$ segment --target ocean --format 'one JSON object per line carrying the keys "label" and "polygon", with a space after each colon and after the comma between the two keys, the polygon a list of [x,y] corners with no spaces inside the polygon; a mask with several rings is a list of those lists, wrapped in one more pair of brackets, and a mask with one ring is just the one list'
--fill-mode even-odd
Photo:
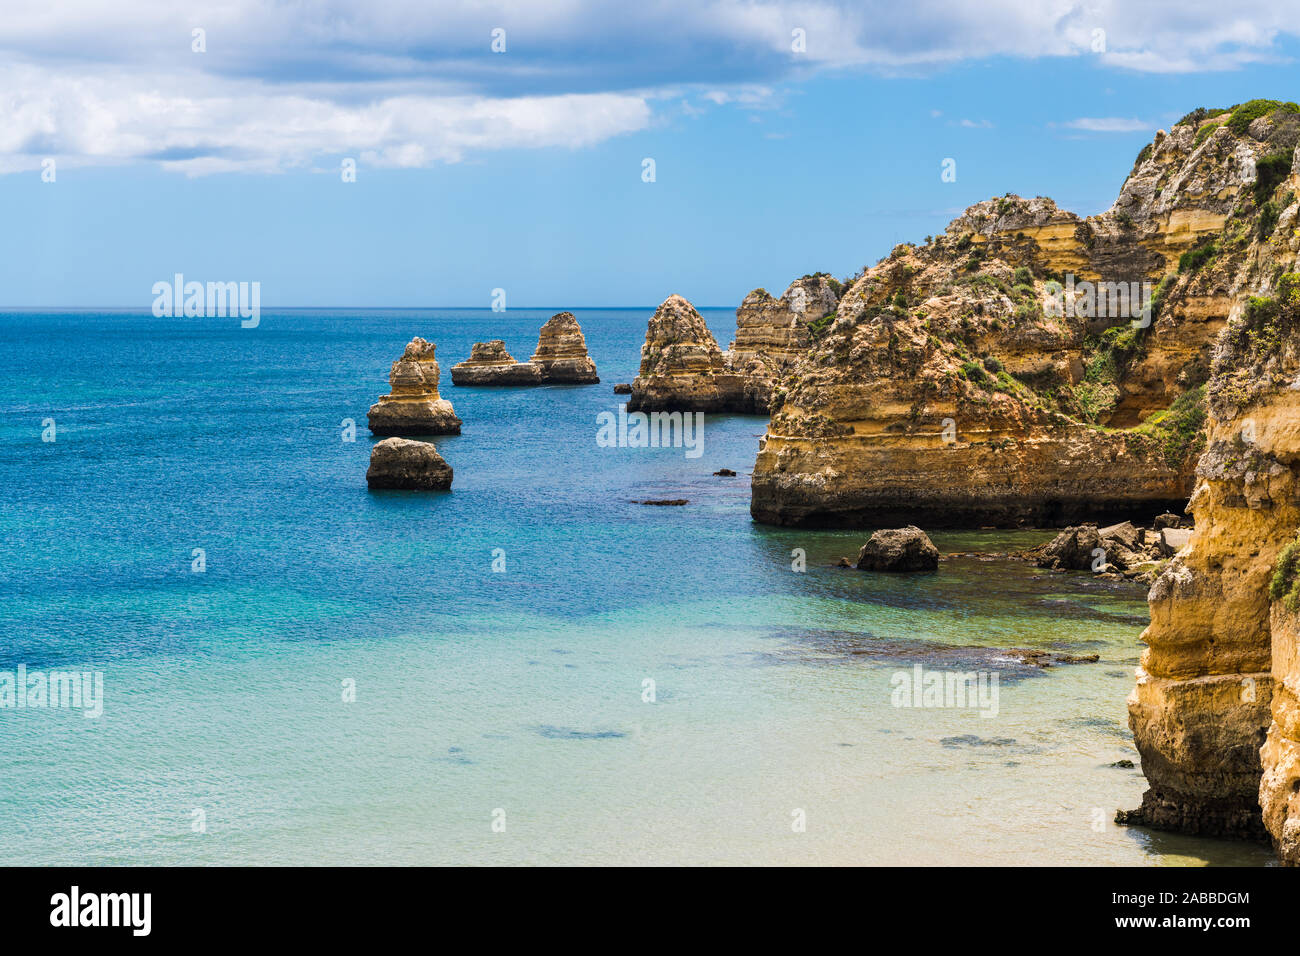
{"label": "ocean", "polygon": [[[551,310],[266,310],[253,330],[232,319],[158,319],[146,311],[19,311],[0,314],[0,672],[101,672],[102,716],[71,708],[0,706],[0,837],[10,864],[1266,864],[1267,848],[1116,827],[1113,811],[1138,805],[1144,786],[1130,736],[1124,712],[1146,618],[1145,593],[1130,585],[1046,572],[996,554],[1048,540],[1050,531],[933,533],[942,552],[981,552],[945,561],[936,575],[871,575],[832,566],[867,540],[867,532],[774,529],[750,521],[748,487],[763,418],[707,415],[699,457],[678,448],[600,447],[597,418],[625,401],[611,386],[634,378],[650,308],[576,310],[602,383],[525,389],[455,388],[448,370],[478,341],[502,337],[516,359],[527,359]],[[449,493],[368,492],[364,476],[372,443],[365,410],[387,387],[388,368],[415,334],[437,343],[443,394],[464,421],[463,434],[432,439],[456,473]],[[921,670],[997,674],[996,707],[930,706],[897,690]],[[1032,668],[1006,651],[1015,647],[1100,656],[1099,662]],[[734,336],[733,310],[702,310],[722,345]],[[634,500],[688,498],[683,507],[645,507]]]}

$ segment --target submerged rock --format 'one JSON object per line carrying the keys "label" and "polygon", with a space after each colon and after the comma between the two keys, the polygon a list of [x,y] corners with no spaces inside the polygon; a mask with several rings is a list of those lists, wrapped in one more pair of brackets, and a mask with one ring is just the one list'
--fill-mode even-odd
{"label": "submerged rock", "polygon": [[372,489],[438,490],[450,489],[454,472],[432,444],[393,436],[378,443],[372,449],[370,464],[366,474],[368,487]]}
{"label": "submerged rock", "polygon": [[940,553],[925,533],[915,526],[908,526],[903,528],[876,531],[860,551],[856,565],[859,570],[891,572],[937,571]]}
{"label": "submerged rock", "polygon": [[417,336],[406,347],[402,356],[392,364],[390,375],[391,393],[382,397],[368,410],[369,429],[376,435],[410,435],[459,434],[462,422],[455,414],[451,403],[439,396],[439,366],[435,356],[436,346]]}

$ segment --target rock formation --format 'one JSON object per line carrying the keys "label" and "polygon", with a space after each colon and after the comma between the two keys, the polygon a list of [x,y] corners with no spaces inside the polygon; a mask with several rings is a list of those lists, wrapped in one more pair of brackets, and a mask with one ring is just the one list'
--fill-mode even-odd
{"label": "rock formation", "polygon": [[1037,566],[1054,570],[1088,571],[1110,577],[1118,576],[1149,585],[1153,583],[1161,559],[1169,557],[1185,544],[1190,531],[1171,528],[1147,529],[1134,526],[1131,522],[1125,522],[1100,529],[1094,523],[1067,528],[1047,544],[1018,555],[1034,562]]}
{"label": "rock formation", "polygon": [[632,394],[627,404],[628,411],[699,411],[704,412],[757,411],[747,397],[742,377],[733,372],[700,313],[683,297],[671,294],[658,308],[649,321],[639,372],[632,384]]}
{"label": "rock formation", "polygon": [[452,366],[451,375],[454,384],[467,386],[478,385],[512,386],[541,384],[541,368],[534,363],[519,363],[508,353],[502,340],[494,340],[484,343],[473,344],[470,359]]}
{"label": "rock formation", "polygon": [[554,316],[544,324],[540,331],[537,349],[528,362],[518,362],[508,353],[502,340],[474,344],[470,359],[451,367],[453,384],[460,385],[525,386],[548,384],[593,384],[599,382],[595,364],[588,354],[581,328],[572,313],[562,312]]}
{"label": "rock formation", "polygon": [[378,442],[372,449],[370,464],[366,474],[368,487],[372,489],[445,490],[452,485],[453,470],[440,455],[432,444],[396,437]]}
{"label": "rock formation", "polygon": [[369,430],[378,435],[459,434],[462,422],[454,413],[451,403],[441,398],[438,391],[440,372],[435,356],[436,346],[417,336],[406,347],[402,356],[392,364],[390,375],[391,393],[382,397],[368,410]]}
{"label": "rock formation", "polygon": [[913,525],[898,529],[885,529],[874,532],[869,540],[860,550],[856,565],[858,570],[885,572],[909,572],[937,570],[940,554],[936,547],[922,530]]}
{"label": "rock formation", "polygon": [[[1300,865],[1300,661],[1297,620],[1286,551],[1300,528],[1300,235],[1297,229],[1300,150],[1294,150],[1300,116],[1284,111],[1254,118],[1244,135],[1215,115],[1200,120],[1203,148],[1229,148],[1254,155],[1258,178],[1214,240],[1220,262],[1209,280],[1227,303],[1231,320],[1215,348],[1208,389],[1208,446],[1196,469],[1197,483],[1189,506],[1197,521],[1189,543],[1168,564],[1150,591],[1151,623],[1142,636],[1147,645],[1129,703],[1130,723],[1149,785],[1139,811],[1120,815],[1125,821],[1193,833],[1271,837],[1282,861]],[[1278,161],[1280,144],[1291,161]]]}
{"label": "rock formation", "polygon": [[737,311],[737,336],[725,356],[730,368],[742,377],[746,408],[765,414],[769,413],[773,391],[779,378],[806,355],[811,341],[809,327],[836,311],[840,284],[828,275],[823,273],[800,278],[790,285],[778,300],[761,288],[748,293]]}
{"label": "rock formation", "polygon": [[1194,465],[1204,444],[1204,388],[1213,344],[1245,291],[1266,281],[1254,263],[1263,235],[1289,234],[1276,157],[1294,148],[1300,117],[1282,110],[1243,126],[1210,117],[1179,123],[1143,150],[1111,210],[1083,220],[1047,200],[1009,196],[976,204],[923,246],[903,245],[853,281],[828,319],[810,326],[811,348],[773,390],[773,416],[755,464],[751,512],[761,522],[792,525],[876,525],[923,520],[930,526],[1059,525],[1086,520],[1147,520],[1163,510],[1181,511],[1195,482]]}
{"label": "rock formation", "polygon": [[809,327],[835,310],[840,284],[824,272],[794,281],[779,300],[760,288],[748,294],[737,311],[737,335],[729,350],[723,353],[700,314],[682,296],[669,296],[649,321],[640,374],[633,384],[629,410],[690,410],[768,415],[776,381],[807,353],[809,342]]}
{"label": "rock formation", "polygon": [[539,342],[530,362],[541,367],[542,381],[547,384],[594,384],[599,382],[595,364],[588,354],[583,333],[574,315],[569,312],[562,312],[555,315],[542,326],[539,335]]}

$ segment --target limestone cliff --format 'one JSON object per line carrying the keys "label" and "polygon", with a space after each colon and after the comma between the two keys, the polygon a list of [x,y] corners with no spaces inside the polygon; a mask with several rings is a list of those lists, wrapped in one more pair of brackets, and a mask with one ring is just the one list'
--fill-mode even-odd
{"label": "limestone cliff", "polygon": [[[1229,323],[1214,348],[1208,395],[1207,448],[1197,467],[1197,483],[1189,506],[1197,525],[1189,544],[1170,561],[1150,591],[1151,623],[1142,636],[1147,645],[1129,703],[1130,723],[1149,785],[1139,811],[1121,816],[1129,821],[1186,832],[1271,837],[1283,862],[1300,864],[1300,662],[1294,581],[1294,543],[1300,526],[1300,274],[1300,203],[1300,151],[1295,145],[1300,116],[1283,110],[1254,117],[1238,145],[1272,147],[1253,162],[1258,175],[1218,234],[1209,254],[1220,258],[1209,286],[1228,303]],[[1221,114],[1201,120],[1207,143],[1237,135]]]}
{"label": "limestone cliff", "polygon": [[776,381],[806,354],[811,341],[809,327],[835,312],[841,285],[825,273],[803,277],[790,285],[778,300],[761,288],[748,294],[738,309],[736,338],[724,356],[728,366],[743,379],[743,409],[768,414]]}
{"label": "limestone cliff", "polygon": [[390,375],[390,394],[381,396],[368,412],[369,430],[378,435],[459,434],[462,422],[454,413],[451,403],[440,397],[438,390],[440,371],[435,355],[436,345],[416,336],[406,347],[402,356],[392,364]]}
{"label": "limestone cliff", "polygon": [[882,525],[915,521],[930,526],[1062,524],[1085,520],[1149,519],[1162,510],[1182,510],[1195,481],[1195,463],[1203,446],[1204,392],[1213,344],[1247,287],[1261,287],[1251,268],[1263,234],[1279,223],[1278,151],[1294,149],[1300,117],[1277,109],[1245,125],[1211,115],[1189,117],[1143,149],[1111,210],[1083,220],[1047,199],[1009,196],[978,203],[922,246],[903,245],[853,281],[830,316],[810,328],[811,348],[778,383],[772,397],[773,416],[755,466],[751,511],[756,520],[775,524]]}

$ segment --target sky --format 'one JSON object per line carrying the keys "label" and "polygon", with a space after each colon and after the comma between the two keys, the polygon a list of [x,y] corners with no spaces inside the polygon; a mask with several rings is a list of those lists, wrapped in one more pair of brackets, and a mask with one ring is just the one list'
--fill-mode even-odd
{"label": "sky", "polygon": [[1196,106],[1225,106],[1256,97],[1300,99],[1300,1],[918,0],[913,3],[739,0],[488,2],[197,0],[6,0],[0,48],[0,306],[150,307],[154,283],[173,279],[260,282],[262,307],[489,307],[500,288],[509,307],[647,306],[677,292],[698,305],[735,307],[753,287],[778,293],[805,272],[853,275],[900,243],[939,233],[968,205],[997,194],[1045,195],[1083,216],[1109,208],[1142,145]]}

